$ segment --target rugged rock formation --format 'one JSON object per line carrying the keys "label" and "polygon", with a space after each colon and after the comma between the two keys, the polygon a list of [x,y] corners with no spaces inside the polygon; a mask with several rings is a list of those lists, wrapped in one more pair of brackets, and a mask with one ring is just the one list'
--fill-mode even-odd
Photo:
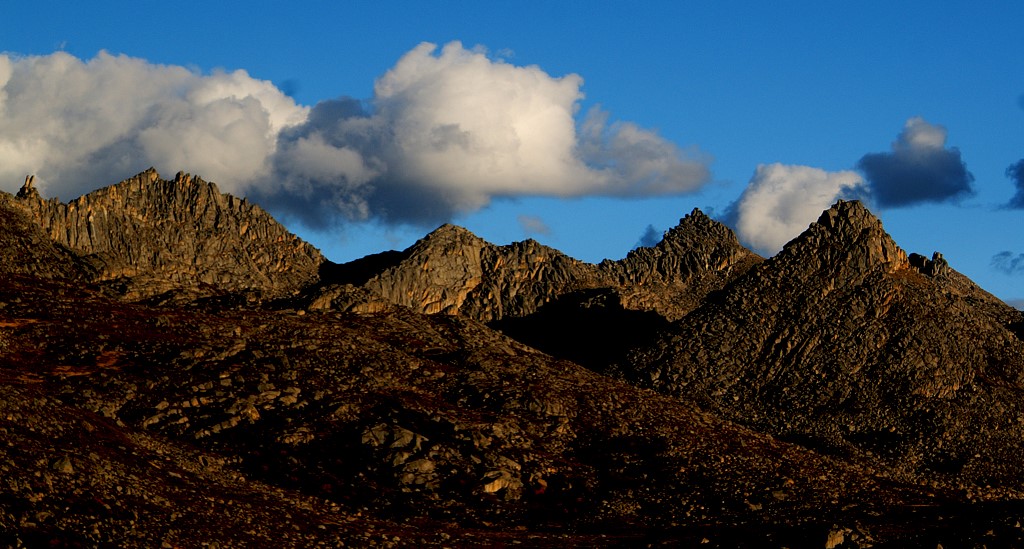
{"label": "rugged rock formation", "polygon": [[[907,256],[859,202],[840,202],[774,258],[763,260],[739,246],[731,232],[694,210],[657,247],[636,250],[622,261],[588,265],[531,241],[496,247],[455,226],[443,226],[410,248],[340,265],[327,263],[256,208],[188,175],[167,182],[150,172],[67,204],[40,199],[29,178],[18,197],[0,196],[0,546],[503,546],[937,546],[1024,546],[1024,451],[1024,315],[993,298],[949,266],[941,256]],[[168,290],[191,292],[188,299],[133,299]],[[283,297],[271,300],[247,299],[253,290]],[[116,281],[127,294],[107,291]]]}
{"label": "rugged rock formation", "polygon": [[[442,226],[405,251],[373,256],[342,265],[329,266],[325,280],[364,287],[390,302],[425,313],[459,314],[486,322],[530,316],[546,305],[566,296],[571,301],[578,301],[577,292],[604,289],[614,293],[615,307],[636,311],[650,311],[669,319],[678,318],[694,307],[709,293],[760,261],[759,257],[742,247],[727,227],[694,210],[655,247],[635,249],[624,259],[595,265],[576,260],[532,240],[499,246],[487,242],[466,230],[452,225]],[[311,306],[319,309],[326,302],[321,299]]]}
{"label": "rugged rock formation", "polygon": [[487,242],[463,228],[452,225],[445,225],[432,232],[405,251],[368,257],[348,264],[331,266],[325,269],[325,281],[358,285],[382,297],[387,301],[425,313],[462,314],[485,322],[509,316],[520,316],[534,312],[543,304],[568,291],[610,282],[606,277],[601,277],[596,267],[576,260],[532,240],[504,246],[497,246]]}
{"label": "rugged rock formation", "polygon": [[697,306],[707,294],[718,289],[763,259],[741,245],[733,232],[726,226],[709,218],[698,209],[694,209],[675,227],[668,231],[656,246],[636,248],[620,261],[605,261],[600,264],[601,269],[614,277],[622,291],[625,308],[636,310],[653,311],[670,320],[677,320]]}
{"label": "rugged rock formation", "polygon": [[[44,234],[35,221],[23,207],[10,194],[0,193],[0,226],[5,230],[0,230],[0,247],[4,252],[0,256],[0,275],[20,275],[51,279],[54,278],[84,280],[86,271],[76,255],[53,241],[48,235]],[[29,178],[24,189],[36,192]]]}
{"label": "rugged rock formation", "polygon": [[1024,439],[1024,426],[1017,420],[1024,415],[1024,343],[1009,327],[1022,316],[948,267],[935,268],[941,257],[927,264],[911,261],[883,230],[880,222],[858,202],[841,202],[822,214],[820,219],[776,256],[753,269],[669,329],[651,346],[633,351],[625,376],[669,394],[693,400],[730,418],[783,439],[797,441],[832,455],[878,455],[906,478],[930,478],[947,474],[966,484],[1016,492],[1024,467],[1019,441]]}
{"label": "rugged rock formation", "polygon": [[103,282],[134,298],[148,297],[175,289],[217,291],[255,290],[273,295],[293,292],[317,280],[318,268],[325,261],[316,249],[291,234],[261,209],[245,200],[220,193],[215,184],[180,172],[173,180],[162,180],[155,170],[151,169],[118,184],[93,192],[64,204],[55,199],[42,200],[29,177],[16,198],[55,244],[75,252],[90,266],[96,281]]}

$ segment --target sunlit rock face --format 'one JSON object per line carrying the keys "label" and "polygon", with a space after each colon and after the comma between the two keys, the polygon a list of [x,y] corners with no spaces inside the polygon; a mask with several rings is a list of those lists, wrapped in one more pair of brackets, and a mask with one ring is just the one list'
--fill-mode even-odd
{"label": "sunlit rock face", "polygon": [[164,180],[152,168],[129,179],[65,203],[55,199],[43,200],[28,181],[18,196],[18,201],[31,215],[53,242],[74,252],[90,265],[96,281],[107,283],[136,298],[148,297],[177,289],[199,290],[205,286],[211,291],[248,289],[273,294],[287,294],[317,280],[319,266],[325,261],[317,250],[293,235],[255,204],[220,192],[215,184],[180,172],[171,180]]}

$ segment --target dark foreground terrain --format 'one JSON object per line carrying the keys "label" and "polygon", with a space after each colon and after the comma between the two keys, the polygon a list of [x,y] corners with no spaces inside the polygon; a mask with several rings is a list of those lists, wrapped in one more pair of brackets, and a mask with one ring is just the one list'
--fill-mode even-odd
{"label": "dark foreground terrain", "polygon": [[955,271],[938,254],[929,259],[902,251],[860,203],[838,203],[776,257],[765,260],[742,248],[728,229],[694,210],[657,245],[599,265],[582,263],[531,241],[496,247],[457,227],[443,226],[406,251],[385,253],[344,265],[333,265],[254,205],[220,193],[214,185],[184,174],[168,181],[150,171],[67,204],[41,198],[29,182],[16,197],[0,194],[0,545],[33,547],[592,546],[989,547],[1024,545],[1024,318]]}

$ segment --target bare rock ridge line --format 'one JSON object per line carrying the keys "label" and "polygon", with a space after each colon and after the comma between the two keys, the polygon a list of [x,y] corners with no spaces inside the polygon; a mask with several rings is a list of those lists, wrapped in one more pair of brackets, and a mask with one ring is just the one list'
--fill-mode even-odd
{"label": "bare rock ridge line", "polygon": [[[357,285],[384,298],[387,302],[406,306],[423,313],[461,314],[485,322],[530,315],[562,297],[585,290],[609,289],[620,306],[632,310],[653,311],[666,318],[677,319],[694,307],[704,297],[762,259],[742,246],[730,229],[694,209],[654,247],[634,249],[621,261],[606,260],[596,265],[580,261],[532,240],[500,246],[489,243],[460,227],[445,225],[432,232],[405,251],[373,256],[344,265],[335,265],[326,281]],[[335,288],[320,293],[311,305],[313,309],[329,308],[331,301],[345,292]]]}
{"label": "bare rock ridge line", "polygon": [[95,279],[100,282],[122,284],[124,293],[136,297],[147,297],[180,287],[216,286],[219,291],[256,290],[272,294],[290,293],[316,281],[319,267],[325,261],[319,251],[291,234],[258,206],[243,199],[220,193],[216,185],[181,172],[171,180],[163,180],[155,170],[150,169],[118,184],[84,195],[65,204],[56,199],[42,200],[30,176],[17,195],[18,202],[30,211],[33,218],[53,242],[81,256],[93,270]]}
{"label": "bare rock ridge line", "polygon": [[324,284],[312,290],[305,306],[312,310],[338,309],[371,312],[396,304],[424,313],[461,314],[486,322],[534,314],[544,305],[581,290],[608,289],[617,305],[630,310],[651,311],[674,321],[696,306],[702,298],[762,259],[742,247],[730,229],[694,209],[656,247],[633,250],[624,260],[588,264],[531,240],[498,247],[454,225],[443,225],[403,252],[387,252],[338,266],[326,261],[318,251],[289,233],[260,208],[243,199],[220,193],[215,184],[184,173],[165,181],[152,168],[122,182],[65,203],[41,198],[30,175],[16,197],[55,244],[76,253],[88,268],[91,278],[134,298],[144,298],[175,290],[201,294],[218,291],[256,290],[275,296],[311,288],[321,277]]}
{"label": "bare rock ridge line", "polygon": [[825,453],[844,456],[879,456],[904,479],[944,473],[968,487],[995,479],[1006,488],[1024,475],[1024,466],[1015,443],[1007,446],[1007,438],[1024,439],[1024,428],[1017,419],[1024,415],[1024,345],[1019,336],[1021,313],[988,294],[948,266],[939,253],[930,261],[907,256],[883,230],[880,222],[858,202],[840,202],[825,212],[811,227],[772,258],[755,267],[683,319],[662,332],[655,343],[632,350],[623,376],[668,394],[695,400],[727,417],[785,440],[795,440]]}
{"label": "bare rock ridge line", "polygon": [[630,252],[625,259],[617,261],[606,260],[600,264],[602,270],[611,274],[618,282],[621,288],[623,305],[629,309],[654,311],[670,320],[677,320],[694,308],[711,292],[720,289],[763,259],[741,245],[733,231],[723,224],[713,220],[696,208],[683,218],[677,226],[666,232],[662,240],[653,247],[640,247]]}
{"label": "bare rock ridge line", "polygon": [[67,203],[41,198],[30,176],[16,197],[0,192],[0,479],[0,546],[469,546],[592,547],[651,546],[927,547],[1024,546],[1024,316],[961,275],[937,252],[929,258],[902,250],[861,202],[838,202],[773,258],[763,259],[742,247],[731,230],[694,209],[654,247],[636,249],[621,260],[587,264],[531,240],[499,247],[453,225],[442,226],[410,247],[335,265],[279,225],[263,210],[184,173],[169,181],[150,171]]}

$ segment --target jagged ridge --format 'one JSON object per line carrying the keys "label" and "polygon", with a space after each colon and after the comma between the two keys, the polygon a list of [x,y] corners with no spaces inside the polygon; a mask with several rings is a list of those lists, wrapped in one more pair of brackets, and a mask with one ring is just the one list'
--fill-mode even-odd
{"label": "jagged ridge", "polygon": [[[424,313],[460,314],[486,322],[531,315],[547,304],[575,292],[603,288],[613,290],[622,306],[632,310],[652,311],[667,318],[677,318],[694,307],[703,297],[761,260],[757,255],[742,247],[731,230],[694,209],[654,247],[634,250],[624,260],[603,262],[597,265],[582,262],[532,240],[499,246],[487,242],[463,228],[444,224],[405,251],[376,256],[326,269],[337,274],[330,282],[360,286],[383,297],[385,301],[409,307]],[[313,308],[327,307],[330,300],[323,295],[337,296],[344,292],[337,289],[319,293]]]}
{"label": "jagged ridge", "polygon": [[18,195],[18,201],[31,215],[52,241],[80,255],[92,267],[96,281],[118,284],[123,292],[134,297],[147,297],[174,289],[196,290],[202,285],[216,286],[218,291],[257,290],[273,294],[289,293],[315,281],[324,259],[316,249],[291,234],[260,208],[244,199],[220,193],[216,185],[185,173],[178,173],[173,180],[163,180],[153,168],[119,183],[88,194],[64,204],[55,199],[42,200],[29,178]]}
{"label": "jagged ridge", "polygon": [[[196,286],[171,271],[216,272],[229,291],[261,285],[262,264],[248,250],[269,250],[287,273],[293,244],[254,210],[183,174],[166,186],[154,172],[122,195],[108,189],[66,205],[41,200],[29,182],[16,199],[0,195],[2,268],[14,274],[0,278],[0,430],[11,443],[0,448],[4,508],[0,515],[0,542],[39,544],[173,543],[200,538],[230,544],[305,546],[323,542],[369,545],[380,528],[411,546],[443,542],[471,525],[487,524],[485,545],[517,540],[593,546],[613,523],[612,542],[698,543],[833,546],[841,542],[970,545],[983,537],[1020,545],[1019,506],[992,503],[1023,499],[1020,442],[1024,437],[1022,316],[979,289],[941,259],[904,254],[861,203],[838,203],[781,253],[766,262],[739,247],[732,233],[694,210],[658,245],[594,267],[532,241],[496,247],[455,226],[442,227],[409,249],[322,269],[328,281],[289,301],[244,302],[227,312],[202,299],[185,308],[126,302],[73,282],[79,277],[146,285]],[[625,378],[670,394],[658,396],[527,348],[467,317],[513,319],[568,346],[606,360],[632,341],[621,334],[663,331],[656,343],[640,346],[618,370]],[[208,254],[254,235],[244,258]],[[183,247],[151,234],[154,226],[189,241]],[[390,302],[405,300],[413,309],[461,316],[423,315]],[[379,314],[350,316],[332,311],[361,309]],[[308,315],[293,304],[331,314]],[[922,527],[908,534],[907,519]],[[647,292],[652,301],[628,301]]]}
{"label": "jagged ridge", "polygon": [[1024,346],[1009,327],[1021,314],[985,293],[950,268],[919,270],[885,232],[879,221],[858,202],[840,202],[824,213],[820,219],[776,256],[753,269],[669,329],[654,344],[633,352],[625,376],[682,398],[695,399],[733,419],[788,440],[799,440],[821,450],[847,455],[865,452],[883,456],[893,467],[912,478],[926,472],[952,473],[967,482],[998,478],[1004,484],[1024,473],[1024,460],[1006,444],[1006,437],[1024,437],[1024,429],[1016,420],[1024,411],[1018,392],[1024,389]]}

